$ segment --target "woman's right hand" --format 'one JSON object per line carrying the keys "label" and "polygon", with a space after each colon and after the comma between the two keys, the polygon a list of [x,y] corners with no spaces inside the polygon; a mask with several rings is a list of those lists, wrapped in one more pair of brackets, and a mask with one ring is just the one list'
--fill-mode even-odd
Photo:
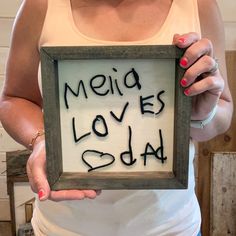
{"label": "woman's right hand", "polygon": [[30,184],[33,191],[38,194],[39,200],[42,201],[49,199],[53,201],[74,200],[81,200],[85,198],[93,199],[97,197],[96,196],[100,194],[100,191],[90,190],[69,190],[51,191],[46,176],[46,159],[45,144],[45,140],[43,139],[35,143],[33,150],[28,160],[27,165],[27,172]]}

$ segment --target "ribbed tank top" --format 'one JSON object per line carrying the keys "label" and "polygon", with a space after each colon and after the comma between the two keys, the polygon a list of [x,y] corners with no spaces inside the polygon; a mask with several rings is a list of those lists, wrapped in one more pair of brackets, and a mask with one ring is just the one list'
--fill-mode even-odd
{"label": "ribbed tank top", "polygon": [[[94,200],[69,201],[57,202],[48,201],[40,202],[36,199],[35,209],[32,221],[36,235],[59,236],[165,236],[194,236],[198,234],[201,221],[199,207],[194,190],[194,171],[193,167],[194,149],[192,142],[190,142],[189,181],[188,190],[103,190],[101,195]],[[156,32],[153,36],[143,40],[128,42],[119,42],[99,40],[87,36],[80,32],[74,22],[72,12],[70,0],[48,0],[48,8],[39,43],[39,48],[42,46],[72,46],[95,45],[138,45],[171,44],[174,33],[185,34],[183,33],[194,32],[201,33],[198,12],[197,0],[174,0],[164,23],[158,32]],[[39,72],[39,85],[41,88],[41,77]]]}
{"label": "ribbed tank top", "polygon": [[181,34],[195,31],[193,32],[201,33],[199,20],[198,13],[197,0],[173,0],[173,2],[166,19],[160,30],[151,37],[143,40],[128,42],[107,41],[95,39],[87,36],[82,33],[75,24],[72,13],[71,5],[69,0],[48,0],[48,9],[45,20],[40,40],[39,41],[39,46],[44,46],[71,45],[75,46],[76,45],[102,45],[143,44],[172,44],[173,35],[177,33]]}

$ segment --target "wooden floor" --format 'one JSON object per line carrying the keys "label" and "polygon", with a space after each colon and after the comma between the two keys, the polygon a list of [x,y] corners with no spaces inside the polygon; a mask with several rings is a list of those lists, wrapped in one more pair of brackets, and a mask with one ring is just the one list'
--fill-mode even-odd
{"label": "wooden floor", "polygon": [[11,222],[0,222],[0,236],[12,236],[11,229]]}

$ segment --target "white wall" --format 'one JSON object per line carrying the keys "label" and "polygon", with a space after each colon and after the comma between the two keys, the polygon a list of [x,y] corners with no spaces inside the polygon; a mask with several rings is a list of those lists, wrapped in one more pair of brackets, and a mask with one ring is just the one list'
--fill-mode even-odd
{"label": "white wall", "polygon": [[229,50],[236,50],[236,0],[217,0],[218,3],[222,13],[222,17],[224,21],[226,38],[226,49]]}
{"label": "white wall", "polygon": [[[5,64],[8,53],[11,29],[12,27],[14,18],[22,0],[0,0],[0,88],[2,87],[3,81],[5,74]],[[22,149],[22,147],[12,140],[6,133],[0,123],[0,207],[1,211],[0,216],[0,220],[9,220],[9,203],[7,194],[6,189],[6,175],[4,171],[6,169],[5,160],[5,153],[8,151]],[[236,0],[217,0],[219,4],[221,10],[225,25],[226,39],[226,50],[236,50]]]}
{"label": "white wall", "polygon": [[[21,0],[0,0],[0,89],[1,89],[3,82],[5,74],[5,64],[8,53],[9,41],[12,26],[15,15],[20,5]],[[0,123],[0,221],[5,221],[10,220],[10,214],[9,199],[7,193],[6,174],[5,169],[6,171],[6,152],[8,151],[22,149],[22,147],[10,138],[6,133]]]}

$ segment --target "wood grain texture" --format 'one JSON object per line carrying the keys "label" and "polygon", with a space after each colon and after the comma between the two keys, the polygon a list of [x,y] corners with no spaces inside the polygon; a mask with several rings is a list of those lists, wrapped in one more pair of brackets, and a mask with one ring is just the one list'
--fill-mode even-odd
{"label": "wood grain texture", "polygon": [[236,153],[214,153],[211,158],[212,169],[211,184],[211,196],[210,221],[211,225],[210,226],[211,236],[220,236],[224,235],[235,236],[236,234],[236,177],[235,173],[236,167]]}
{"label": "wood grain texture", "polygon": [[[202,236],[209,236],[210,232],[210,197],[211,175],[211,156],[213,152],[236,152],[236,135],[235,137],[236,129],[236,106],[234,103],[234,110],[232,123],[230,129],[226,133],[219,136],[207,142],[199,143],[198,170],[198,175],[197,194],[201,209],[202,215]],[[236,72],[236,51],[227,51],[226,54],[226,59],[229,85],[234,101],[236,100],[236,82],[235,78]]]}
{"label": "wood grain texture", "polygon": [[[0,221],[11,221],[10,212],[10,205],[9,198],[7,199],[0,199],[0,210],[1,208],[0,217]],[[0,234],[1,236],[1,232]]]}
{"label": "wood grain texture", "polygon": [[10,221],[6,222],[8,221],[4,222],[0,222],[0,235],[3,236],[11,236],[15,234],[12,234],[11,227],[11,223]]}
{"label": "wood grain texture", "polygon": [[12,229],[12,235],[16,235],[16,226],[15,209],[14,188],[14,183],[17,182],[28,182],[28,179],[26,169],[26,164],[30,153],[27,149],[22,151],[9,152],[6,154],[7,166],[7,189],[10,199],[10,208],[12,224],[11,223]]}
{"label": "wood grain texture", "polygon": [[226,49],[229,50],[236,50],[236,22],[225,22],[224,26],[225,30],[226,44]]}

